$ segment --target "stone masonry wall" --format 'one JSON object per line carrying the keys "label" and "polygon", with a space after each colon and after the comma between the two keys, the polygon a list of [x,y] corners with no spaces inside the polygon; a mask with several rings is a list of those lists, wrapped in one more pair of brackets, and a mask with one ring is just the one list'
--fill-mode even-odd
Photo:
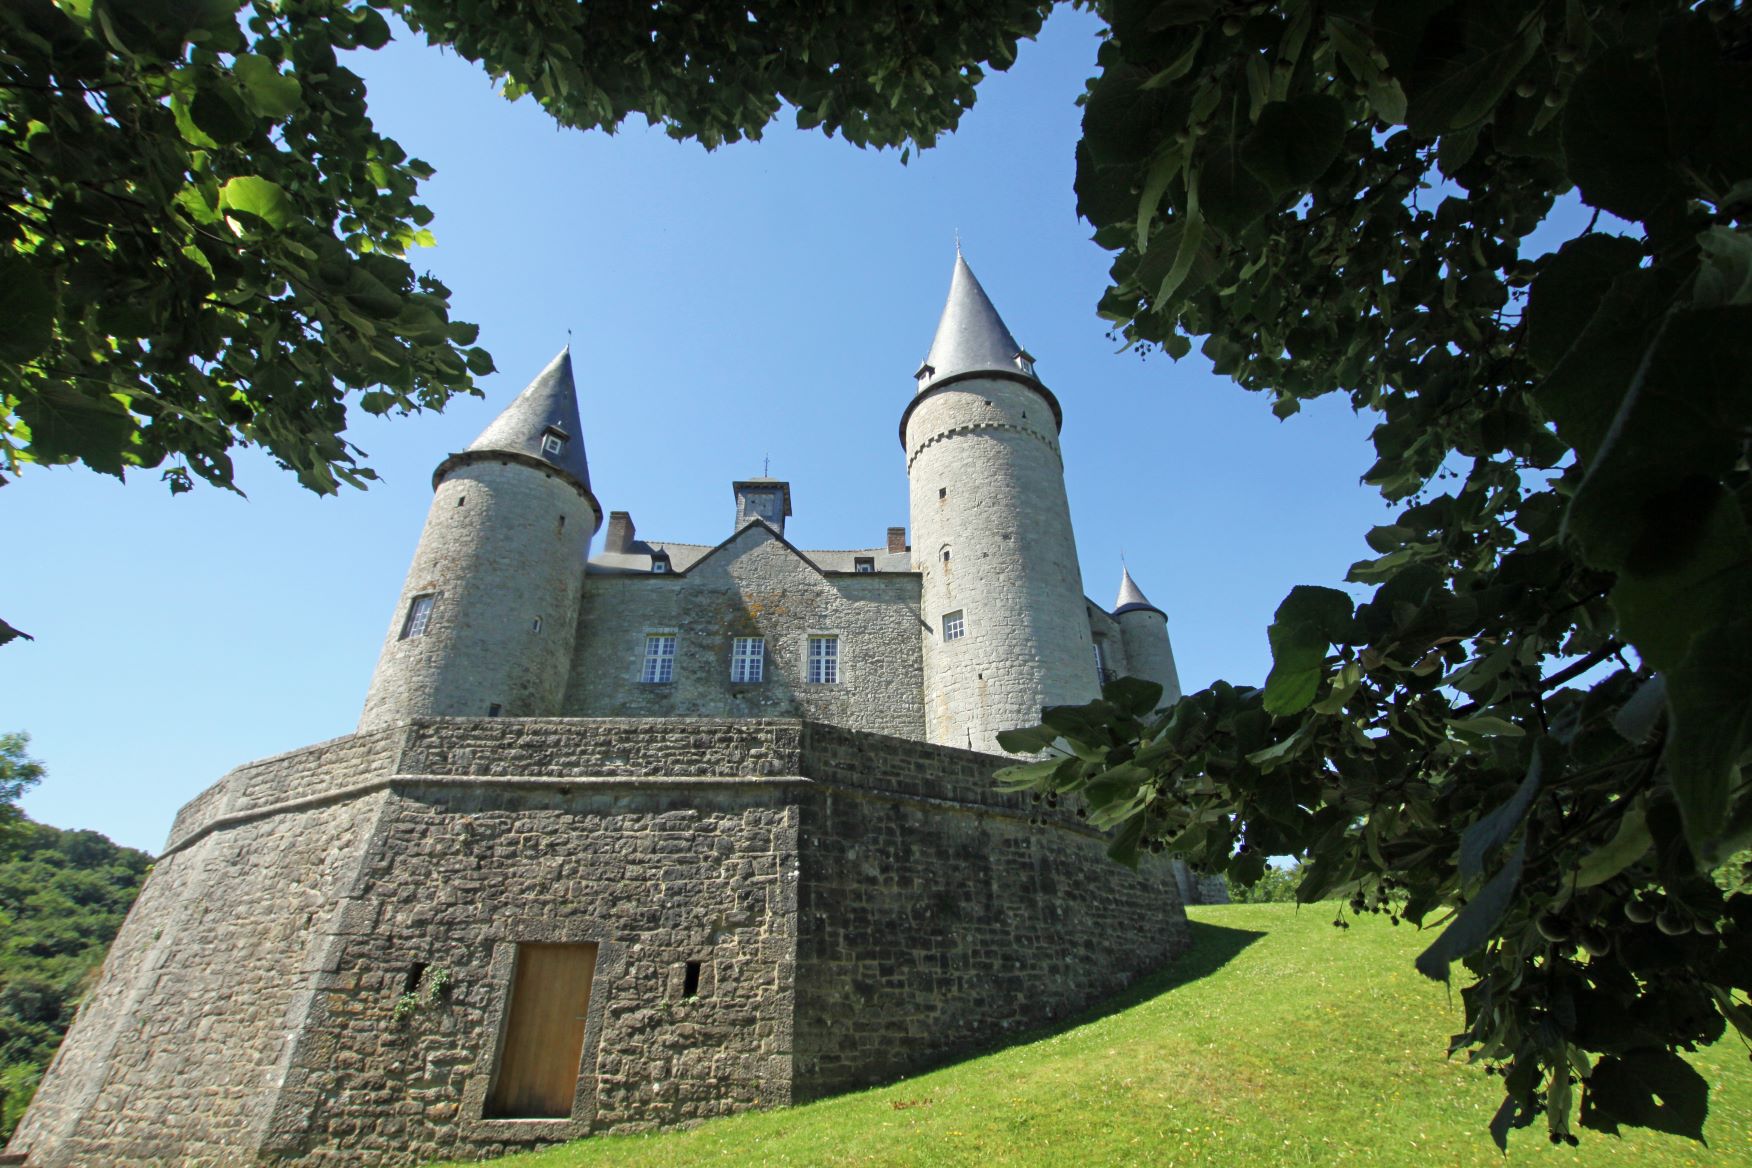
{"label": "stone masonry wall", "polygon": [[[467,788],[413,784],[396,793],[369,865],[354,890],[358,916],[322,985],[311,1041],[296,1058],[272,1150],[301,1165],[419,1163],[443,1157],[475,1158],[598,1131],[634,1131],[789,1102],[796,872],[796,814],[784,784],[706,786],[658,790],[538,787],[490,781]],[[482,1119],[517,942],[598,942],[578,1101],[571,1121]],[[416,962],[448,975],[448,992],[397,1022],[394,1007]],[[703,966],[697,997],[683,997],[684,966],[691,959]]]}
{"label": "stone masonry wall", "polygon": [[[1045,398],[1030,388],[1007,379],[975,377],[926,391],[911,408],[905,433],[915,563],[922,574],[922,656],[927,700],[925,737],[932,742],[996,752],[998,731],[1037,723],[1042,705],[1088,702],[1098,695],[1092,644],[1052,411]],[[944,616],[963,612],[965,636],[944,640]]]}
{"label": "stone masonry wall", "polygon": [[805,771],[815,783],[802,791],[795,1094],[803,1100],[911,1073],[1086,1007],[1185,950],[1188,929],[1172,870],[1149,857],[1135,874],[1105,856],[1106,840],[1065,813],[1034,814],[1025,796],[996,791],[989,776],[1004,760],[965,752],[808,726]]}
{"label": "stone masonry wall", "polygon": [[[10,1148],[42,1166],[406,1165],[443,1157],[479,1157],[598,1131],[636,1131],[814,1096],[904,1073],[1084,1005],[1177,952],[1186,926],[1168,876],[1128,874],[1104,858],[1104,841],[1064,814],[1031,828],[1026,798],[992,788],[993,757],[797,720],[498,719],[427,719],[242,766],[186,810]],[[563,1121],[484,1118],[519,943],[596,943],[600,947],[573,1112]],[[447,987],[397,1014],[402,993],[441,972]],[[684,994],[687,962],[700,963],[698,994]]]}
{"label": "stone masonry wall", "polygon": [[[557,716],[574,638],[586,551],[597,521],[593,503],[562,475],[511,461],[486,458],[455,466],[436,486],[431,508],[388,628],[359,726],[365,731],[424,715],[487,716],[496,704],[506,716]],[[411,603],[420,594],[434,597],[428,622],[422,635],[402,637]]]}
{"label": "stone masonry wall", "polygon": [[29,1152],[32,1168],[111,1165],[232,1165],[259,1143],[279,1092],[284,1064],[302,1027],[310,983],[338,914],[339,894],[356,867],[383,796],[250,821],[211,835],[160,859],[105,961],[98,984],[79,1014],[8,1150]]}
{"label": "stone masonry wall", "polygon": [[[745,527],[732,540],[681,575],[591,575],[587,579],[565,712],[571,716],[718,717],[795,717],[902,736],[923,737],[918,577],[900,573],[822,574],[759,523]],[[804,669],[808,635],[833,633],[840,638],[840,679],[832,684],[810,684]],[[731,684],[729,670],[732,637],[765,637],[765,676],[759,684]],[[677,637],[673,682],[658,684],[641,683],[646,634],[672,631]]]}

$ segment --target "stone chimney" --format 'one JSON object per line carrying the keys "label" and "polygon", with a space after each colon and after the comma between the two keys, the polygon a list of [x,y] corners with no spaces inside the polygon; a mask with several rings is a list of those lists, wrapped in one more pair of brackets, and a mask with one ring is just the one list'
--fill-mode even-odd
{"label": "stone chimney", "polygon": [[612,511],[609,516],[605,538],[604,552],[612,554],[624,554],[629,552],[635,539],[635,527],[628,511]]}
{"label": "stone chimney", "polygon": [[[887,550],[889,554],[899,554],[908,551],[905,527],[889,527],[887,531]],[[611,533],[613,520],[611,516]]]}

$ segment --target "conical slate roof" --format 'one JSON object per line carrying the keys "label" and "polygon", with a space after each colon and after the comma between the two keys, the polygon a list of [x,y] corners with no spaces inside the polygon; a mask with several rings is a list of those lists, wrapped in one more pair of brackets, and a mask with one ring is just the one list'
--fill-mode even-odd
{"label": "conical slate roof", "polygon": [[[468,447],[467,452],[505,452],[528,456],[555,465],[589,491],[589,474],[568,344]],[[557,453],[546,448],[543,440],[551,436],[562,441]]]}
{"label": "conical slate roof", "polygon": [[1161,614],[1161,610],[1149,602],[1130,576],[1128,568],[1122,565],[1122,577],[1113,615],[1119,615],[1131,611],[1147,610]]}
{"label": "conical slate roof", "polygon": [[963,257],[958,251],[949,293],[930,351],[918,374],[921,391],[948,378],[976,372],[997,372],[1012,376],[1022,375],[1035,382],[1032,358],[1022,351]]}

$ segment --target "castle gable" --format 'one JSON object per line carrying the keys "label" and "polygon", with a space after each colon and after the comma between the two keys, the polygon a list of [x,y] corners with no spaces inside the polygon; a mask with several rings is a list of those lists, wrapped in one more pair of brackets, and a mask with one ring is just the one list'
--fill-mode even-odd
{"label": "castle gable", "polygon": [[761,520],[754,519],[681,571],[594,574],[585,590],[564,711],[569,716],[621,716],[804,717],[834,725],[918,738],[923,732],[918,576],[908,572],[827,572]]}

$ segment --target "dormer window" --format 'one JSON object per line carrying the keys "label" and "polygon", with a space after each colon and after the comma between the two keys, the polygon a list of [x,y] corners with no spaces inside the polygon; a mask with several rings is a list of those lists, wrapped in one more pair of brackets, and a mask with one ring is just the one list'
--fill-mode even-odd
{"label": "dormer window", "polygon": [[935,372],[934,367],[927,363],[923,363],[914,374],[915,380],[922,381],[928,380],[934,376]]}
{"label": "dormer window", "polygon": [[874,557],[856,557],[854,561],[854,568],[856,573],[874,573],[875,570]]}
{"label": "dormer window", "polygon": [[556,427],[550,426],[543,433],[541,440],[541,449],[543,454],[551,458],[559,456],[563,450],[568,436]]}
{"label": "dormer window", "polygon": [[1021,372],[1033,376],[1035,360],[1025,349],[1016,354],[1014,360]]}
{"label": "dormer window", "polygon": [[671,571],[671,567],[670,562],[667,556],[662,554],[656,554],[652,556],[651,567],[651,571],[656,574],[665,574]]}

